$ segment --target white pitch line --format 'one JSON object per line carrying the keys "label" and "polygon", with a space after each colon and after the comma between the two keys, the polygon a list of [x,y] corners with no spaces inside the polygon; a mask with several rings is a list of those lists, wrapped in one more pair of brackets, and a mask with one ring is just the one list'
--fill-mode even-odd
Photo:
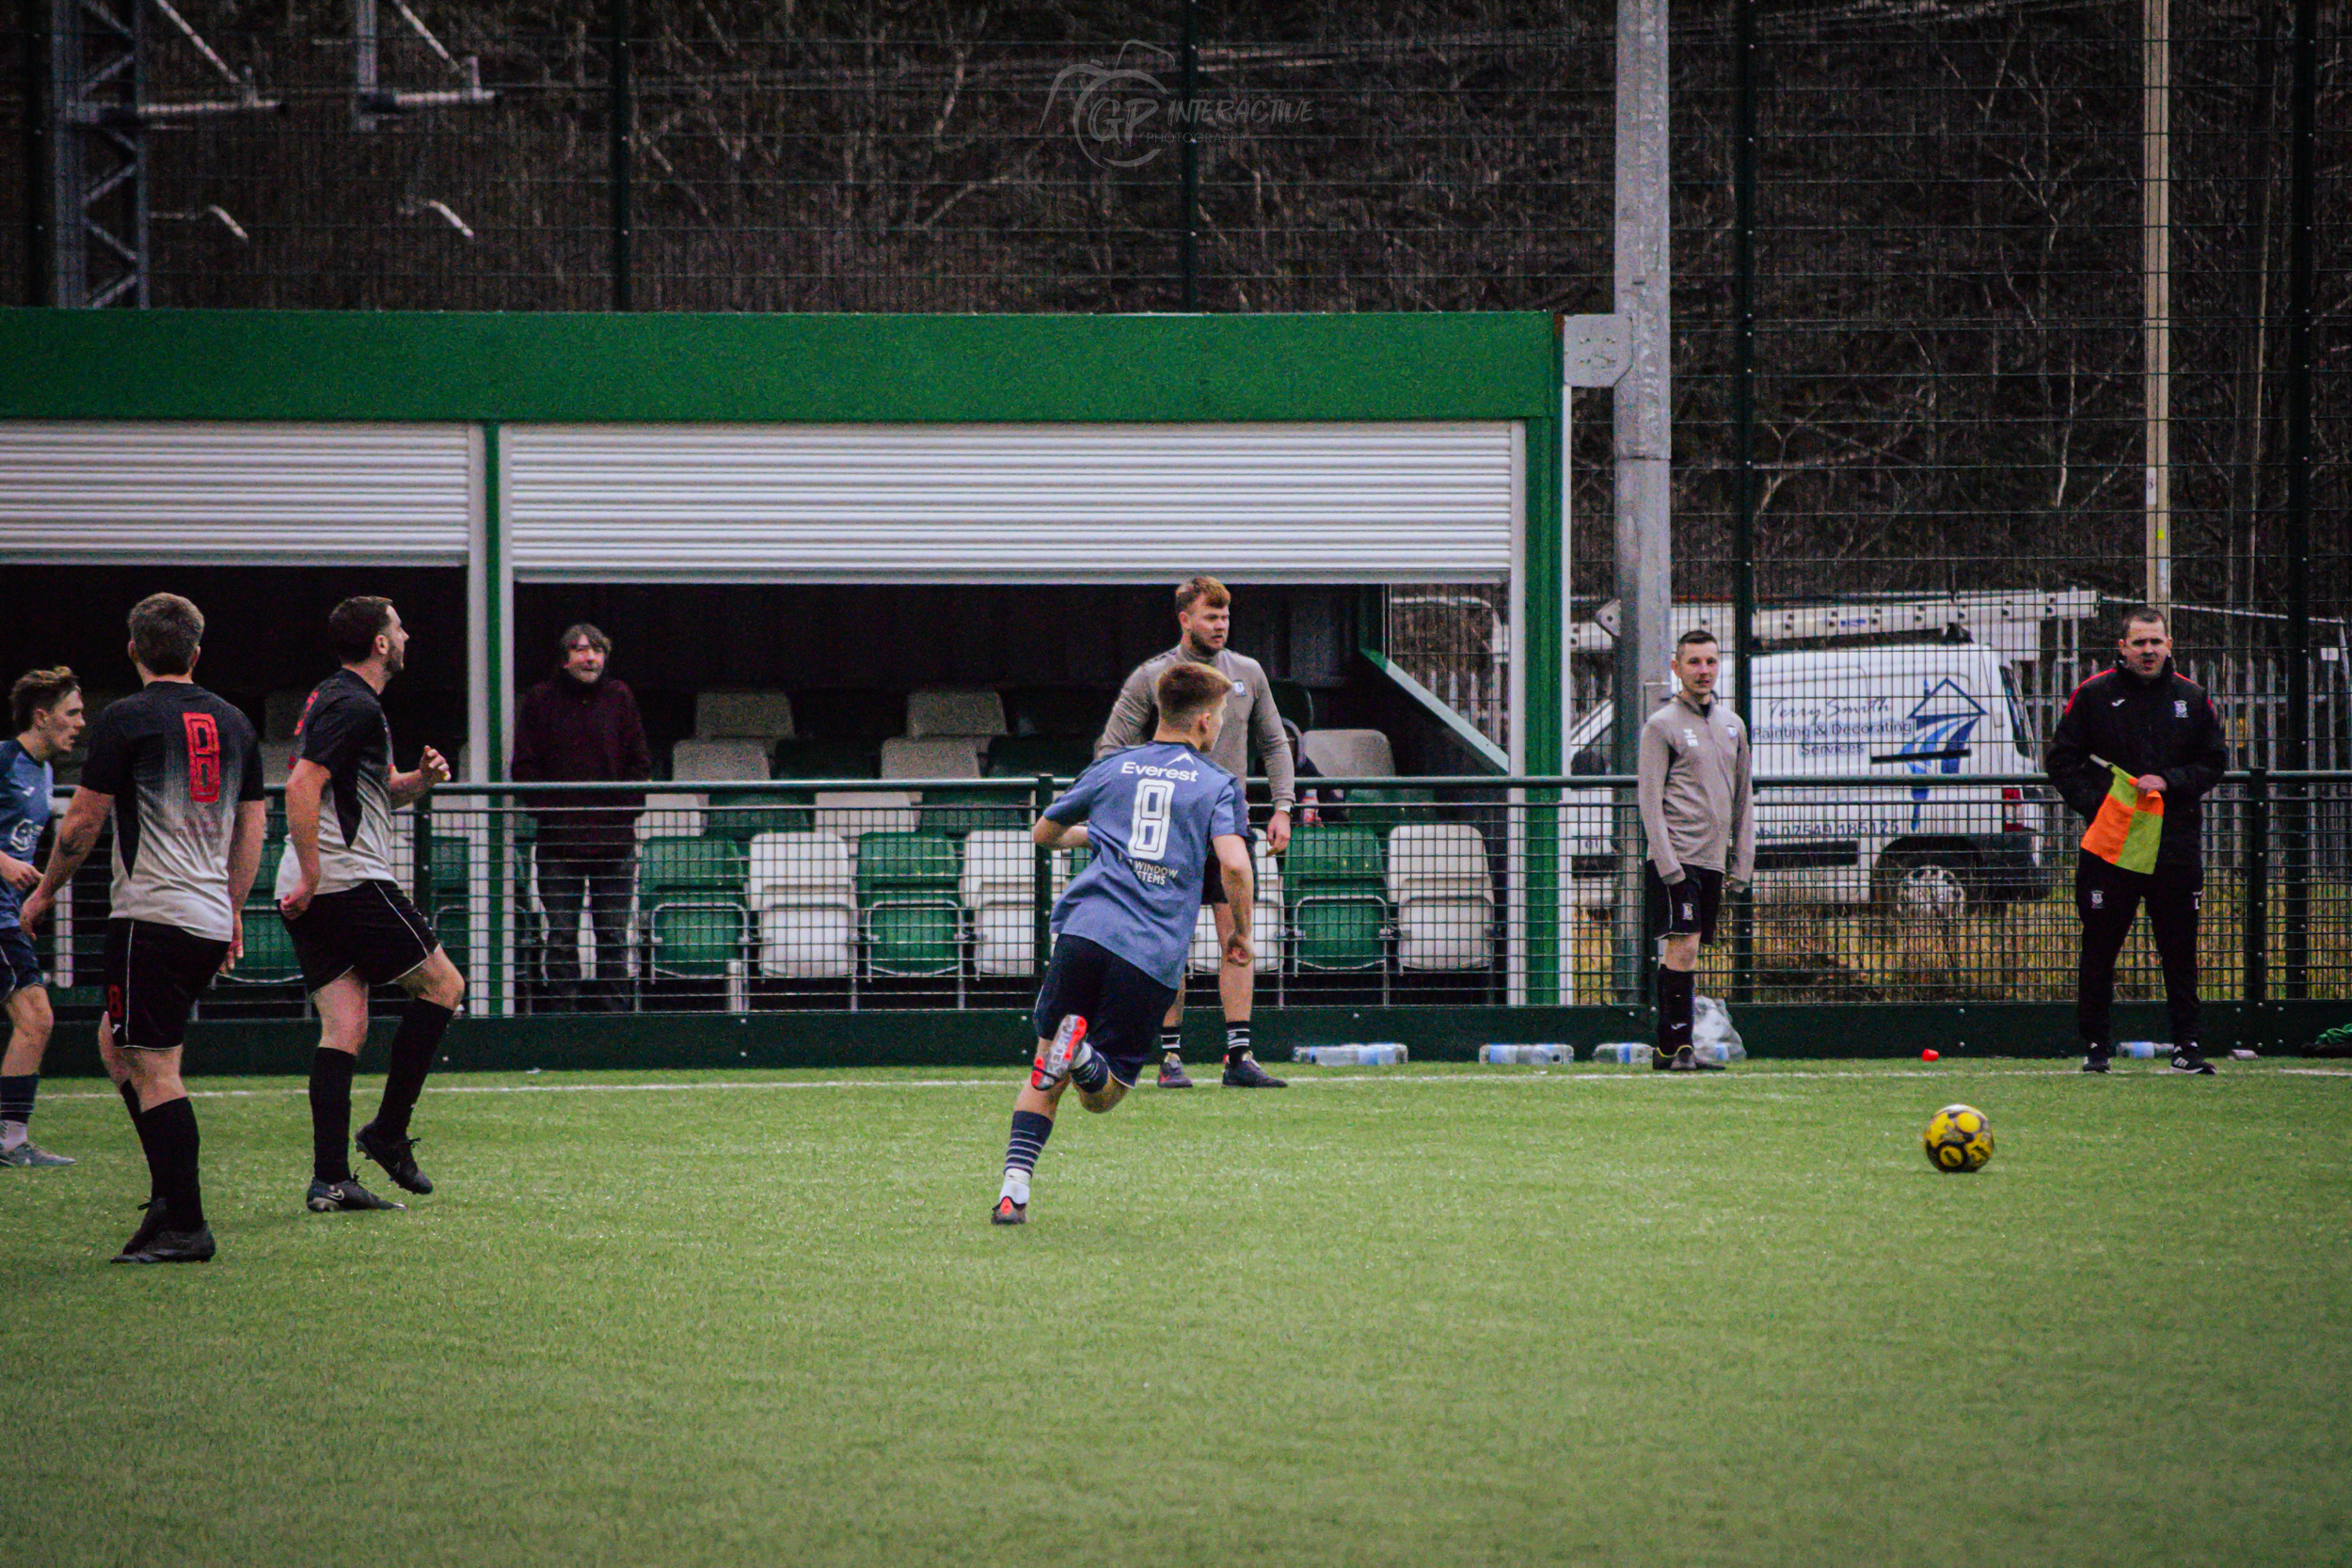
{"label": "white pitch line", "polygon": [[[636,1084],[437,1085],[426,1088],[427,1095],[480,1095],[727,1092],[801,1090],[1000,1089],[1019,1084],[1019,1069],[1009,1069],[1007,1076],[972,1079],[660,1082]],[[1540,1085],[1658,1084],[1669,1078],[1640,1070],[1545,1073],[1350,1075],[1292,1079],[1292,1086],[1360,1085],[1411,1086]],[[1851,1069],[1790,1069],[1732,1074],[1713,1081],[1723,1087],[1803,1081],[1896,1081],[1897,1074]],[[280,1089],[221,1089],[190,1091],[191,1099],[297,1098],[307,1094],[307,1087],[298,1085]],[[2073,1077],[2080,1073],[2074,1068],[1999,1068],[1971,1077]],[[2276,1075],[2332,1078],[2352,1077],[2352,1069],[2289,1068],[2273,1069]],[[44,1101],[119,1099],[114,1091],[57,1091],[42,1096]],[[2169,1077],[2169,1072],[2121,1075],[2124,1077]]]}

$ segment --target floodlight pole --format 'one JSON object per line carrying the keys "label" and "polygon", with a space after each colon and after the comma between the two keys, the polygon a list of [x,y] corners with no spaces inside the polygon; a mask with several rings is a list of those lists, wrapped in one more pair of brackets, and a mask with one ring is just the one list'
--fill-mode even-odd
{"label": "floodlight pole", "polygon": [[[1615,662],[1613,731],[1616,768],[1636,769],[1640,731],[1648,714],[1670,694],[1671,510],[1671,372],[1668,28],[1667,0],[1617,0],[1615,84],[1614,310],[1629,331],[1629,364],[1614,392],[1615,562],[1620,619]],[[1627,800],[1616,812],[1620,872],[1613,972],[1619,997],[1639,1004],[1646,1000],[1639,814]]]}

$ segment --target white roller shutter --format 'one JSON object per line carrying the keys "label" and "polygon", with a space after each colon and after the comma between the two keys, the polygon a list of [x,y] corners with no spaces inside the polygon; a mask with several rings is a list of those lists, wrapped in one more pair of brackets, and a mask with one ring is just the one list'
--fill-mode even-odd
{"label": "white roller shutter", "polygon": [[463,564],[467,560],[476,435],[468,425],[72,422],[0,421],[0,560],[46,563]]}
{"label": "white roller shutter", "polygon": [[1189,568],[1249,581],[1480,581],[1508,578],[1518,483],[1515,424],[1502,422],[1239,425],[507,426],[501,442],[514,573],[523,580],[1059,582],[1154,580]]}

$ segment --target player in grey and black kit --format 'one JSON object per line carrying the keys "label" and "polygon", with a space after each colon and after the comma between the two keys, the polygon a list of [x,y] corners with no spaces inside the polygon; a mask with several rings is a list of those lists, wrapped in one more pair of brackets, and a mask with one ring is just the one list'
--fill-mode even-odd
{"label": "player in grey and black kit", "polygon": [[[1211,759],[1234,777],[1247,780],[1253,750],[1267,778],[1273,809],[1266,830],[1268,847],[1277,856],[1287,850],[1295,795],[1293,756],[1263,665],[1229,649],[1231,593],[1214,578],[1195,577],[1177,588],[1174,605],[1182,636],[1177,646],[1139,665],[1126,680],[1095,748],[1096,758],[1152,741],[1159,715],[1155,684],[1166,671],[1183,661],[1214,668],[1232,685]],[[1254,969],[1220,964],[1219,988],[1227,1036],[1222,1083],[1233,1087],[1285,1087],[1285,1081],[1267,1075],[1254,1058],[1250,1038]],[[1180,1055],[1183,996],[1181,985],[1161,1027],[1159,1087],[1190,1087]],[[1220,944],[1233,929],[1234,914],[1226,901],[1216,863],[1213,859],[1204,866],[1200,901],[1213,907]]]}
{"label": "player in grey and black kit", "polygon": [[1661,941],[1657,987],[1659,1019],[1652,1065],[1656,1070],[1708,1070],[1716,1065],[1699,1060],[1692,1044],[1694,979],[1699,945],[1713,936],[1722,894],[1744,890],[1752,878],[1755,851],[1750,746],[1744,722],[1713,696],[1720,654],[1714,634],[1695,628],[1677,640],[1674,667],[1678,691],[1646,720],[1640,738],[1638,797],[1649,849],[1645,870],[1649,930]]}
{"label": "player in grey and black kit", "polygon": [[[392,869],[391,811],[407,806],[452,775],[438,752],[427,746],[415,771],[393,772],[391,735],[378,696],[404,666],[408,634],[389,599],[358,595],[338,605],[327,619],[328,642],[343,666],[311,692],[297,728],[287,790],[288,844],[274,890],[323,1026],[310,1082],[315,1170],[305,1201],[312,1212],[400,1208],[371,1194],[353,1178],[347,1139],[412,1194],[433,1191],[414,1158],[409,1118],[464,990],[464,981],[424,919],[396,883]],[[350,1130],[351,1083],[368,1027],[370,985],[395,982],[410,994],[392,1044],[382,1102],[374,1119],[353,1138]]]}
{"label": "player in grey and black kit", "polygon": [[258,741],[244,714],[192,681],[205,623],[196,606],[176,594],[158,594],[142,600],[130,614],[131,657],[144,684],[141,693],[110,704],[90,727],[87,761],[40,882],[23,906],[24,929],[38,927],[94,846],[110,811],[114,818],[113,876],[103,960],[105,1005],[99,1035],[102,1060],[125,1099],[150,1167],[151,1189],[146,1218],[114,1260],[145,1263],[204,1261],[216,1253],[200,1197],[199,1129],[179,1069],[190,1007],[217,973],[233,965],[242,950],[242,906],[257,873],[266,819]]}

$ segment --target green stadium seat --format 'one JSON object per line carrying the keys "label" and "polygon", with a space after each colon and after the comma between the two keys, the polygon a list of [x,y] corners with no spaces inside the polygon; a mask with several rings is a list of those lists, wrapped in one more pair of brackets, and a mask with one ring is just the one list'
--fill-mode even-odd
{"label": "green stadium seat", "polygon": [[252,985],[282,985],[299,981],[300,970],[290,933],[272,895],[257,881],[257,895],[248,899],[243,910],[244,954],[235,969],[224,977],[234,983]]}
{"label": "green stadium seat", "polygon": [[745,897],[750,869],[744,844],[731,836],[715,834],[700,838],[650,839],[640,848],[640,903],[645,909],[652,941],[651,967],[656,975],[709,977],[723,974],[730,960],[748,958],[751,923]]}
{"label": "green stadium seat", "polygon": [[432,841],[431,885],[436,894],[454,893],[462,897],[469,890],[471,866],[469,842],[455,833],[436,833]]}
{"label": "green stadium seat", "polygon": [[935,975],[958,972],[961,961],[961,849],[954,838],[933,832],[877,832],[865,834],[858,841],[857,890],[866,933],[868,969],[876,974]]}
{"label": "green stadium seat", "polygon": [[746,958],[750,946],[750,915],[740,901],[682,899],[655,905],[651,914],[654,973],[660,976],[715,977],[724,975],[731,961]]}
{"label": "green stadium seat", "polygon": [[1345,791],[1346,798],[1340,807],[1345,814],[1345,826],[1368,830],[1384,837],[1396,827],[1410,824],[1425,824],[1434,820],[1434,813],[1428,806],[1412,804],[1421,798],[1401,789],[1360,787]]}
{"label": "green stadium seat", "polygon": [[670,894],[691,895],[719,893],[740,898],[748,875],[748,858],[743,846],[731,837],[713,834],[700,838],[650,839],[641,847],[639,868],[640,895],[649,904]]}
{"label": "green stadium seat", "polygon": [[1293,835],[1283,869],[1285,896],[1289,909],[1295,963],[1302,969],[1361,970],[1385,967],[1388,917],[1385,863],[1380,837],[1368,828],[1303,825]]}
{"label": "green stadium seat", "polygon": [[471,913],[468,897],[462,890],[449,892],[437,905],[432,915],[432,928],[453,961],[462,970],[469,970],[472,963],[472,933]]}

